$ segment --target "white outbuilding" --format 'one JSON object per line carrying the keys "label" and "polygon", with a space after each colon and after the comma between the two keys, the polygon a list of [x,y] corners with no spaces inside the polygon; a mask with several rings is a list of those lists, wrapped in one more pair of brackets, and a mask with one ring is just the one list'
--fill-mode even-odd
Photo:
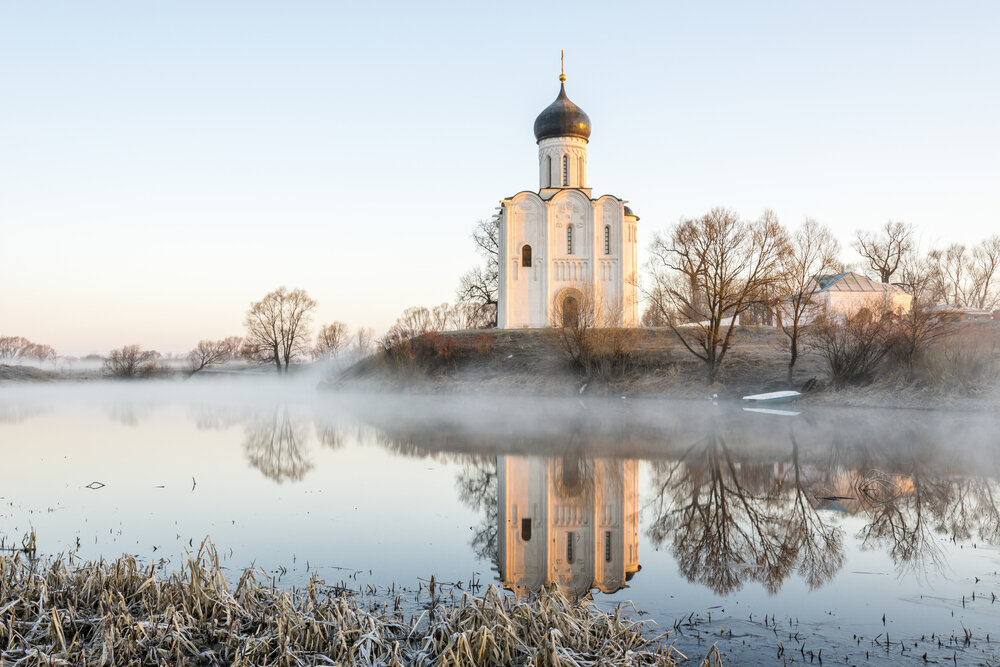
{"label": "white outbuilding", "polygon": [[551,327],[557,318],[573,317],[583,303],[597,304],[621,326],[638,325],[637,260],[637,223],[639,219],[619,196],[605,195],[595,198],[587,181],[587,149],[592,126],[586,113],[566,97],[565,75],[561,74],[559,96],[535,119],[534,132],[538,147],[539,191],[523,191],[501,201],[499,221],[499,271],[498,328]]}
{"label": "white outbuilding", "polygon": [[[847,317],[851,317],[862,309],[900,314],[909,312],[913,297],[898,286],[880,282],[854,272],[845,272],[837,274],[814,277],[807,290],[813,309],[805,314],[807,320],[819,314],[837,314]],[[787,317],[786,312],[782,312],[782,317]]]}

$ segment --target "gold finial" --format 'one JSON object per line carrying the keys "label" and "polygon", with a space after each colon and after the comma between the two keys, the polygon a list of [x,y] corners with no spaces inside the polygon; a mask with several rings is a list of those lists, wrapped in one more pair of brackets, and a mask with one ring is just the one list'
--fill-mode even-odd
{"label": "gold finial", "polygon": [[565,82],[566,78],[567,78],[564,73],[564,52],[565,51],[561,50],[560,61],[560,70],[561,70],[559,78],[560,82]]}

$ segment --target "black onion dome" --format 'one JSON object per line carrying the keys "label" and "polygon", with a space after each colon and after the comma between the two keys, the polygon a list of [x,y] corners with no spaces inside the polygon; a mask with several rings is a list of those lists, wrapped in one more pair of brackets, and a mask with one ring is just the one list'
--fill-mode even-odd
{"label": "black onion dome", "polygon": [[543,110],[536,119],[534,125],[534,133],[537,141],[554,137],[576,137],[588,140],[591,133],[591,125],[590,120],[586,113],[566,96],[564,84],[561,84],[560,92],[555,101]]}
{"label": "black onion dome", "polygon": [[638,220],[638,217],[627,204],[624,207],[624,215],[634,217]]}

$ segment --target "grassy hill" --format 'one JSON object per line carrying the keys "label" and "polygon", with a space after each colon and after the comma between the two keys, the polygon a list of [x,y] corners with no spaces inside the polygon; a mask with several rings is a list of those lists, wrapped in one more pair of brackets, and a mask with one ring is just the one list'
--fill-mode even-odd
{"label": "grassy hill", "polygon": [[[739,328],[718,382],[710,387],[706,383],[703,364],[685,349],[669,329],[646,328],[631,331],[626,357],[597,369],[585,369],[573,361],[561,331],[550,328],[426,334],[411,341],[409,349],[381,352],[350,367],[333,382],[334,386],[399,389],[427,392],[511,392],[545,395],[569,395],[590,393],[703,397],[716,393],[726,397],[785,387],[788,357],[774,328]],[[797,364],[796,381],[800,384],[823,373],[817,360],[808,356]],[[484,336],[492,338],[490,344],[482,344]]]}

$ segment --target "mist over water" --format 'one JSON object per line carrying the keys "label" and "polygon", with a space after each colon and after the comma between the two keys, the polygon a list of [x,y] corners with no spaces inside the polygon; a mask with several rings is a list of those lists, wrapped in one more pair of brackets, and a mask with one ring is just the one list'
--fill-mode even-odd
{"label": "mist over water", "polygon": [[[667,629],[684,619],[673,639],[691,657],[716,642],[740,663],[772,664],[778,639],[797,652],[802,641],[827,656],[900,660],[900,640],[914,641],[933,658],[998,659],[985,634],[1000,626],[1000,548],[1000,466],[996,455],[999,418],[985,413],[796,407],[797,416],[746,412],[741,404],[608,398],[571,399],[340,394],[316,390],[319,375],[287,378],[195,378],[185,381],[0,386],[0,534],[8,544],[33,529],[43,553],[75,552],[80,558],[113,558],[127,552],[171,570],[209,534],[233,576],[252,565],[293,586],[315,574],[346,586],[410,586],[435,574],[437,581],[494,583],[519,592],[554,582],[606,606],[629,600]],[[919,638],[937,635],[964,637],[964,626],[976,640],[938,647]],[[890,650],[871,641],[886,631],[897,645]]]}

